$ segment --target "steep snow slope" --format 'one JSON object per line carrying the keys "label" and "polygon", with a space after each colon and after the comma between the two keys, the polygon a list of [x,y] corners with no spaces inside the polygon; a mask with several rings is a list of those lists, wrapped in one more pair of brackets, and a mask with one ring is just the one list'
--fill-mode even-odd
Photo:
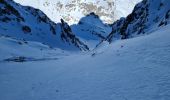
{"label": "steep snow slope", "polygon": [[15,1],[24,5],[27,5],[35,7],[40,9],[46,13],[53,21],[58,22],[59,22],[61,18],[62,18],[71,25],[71,24],[75,24],[83,17],[92,12],[94,12],[101,17],[102,20],[106,23],[112,23],[121,17],[126,17],[133,9],[136,3],[137,3],[142,0],[15,0]]}
{"label": "steep snow slope", "polygon": [[136,5],[132,13],[127,16],[127,18],[122,18],[114,23],[113,26],[112,31],[107,38],[107,39],[110,43],[116,39],[122,38],[120,39],[125,39],[129,38],[134,37],[148,33],[155,30],[160,27],[164,26],[170,23],[170,1],[168,0],[143,0],[142,2]]}
{"label": "steep snow slope", "polygon": [[21,39],[40,42],[53,47],[57,47],[61,49],[70,50],[77,50],[79,49],[84,50],[88,50],[87,45],[86,45],[78,39],[75,35],[71,37],[70,38],[68,34],[65,38],[68,41],[63,41],[61,37],[64,33],[62,32],[63,26],[64,28],[63,24],[59,23],[57,24],[52,21],[41,11],[40,10],[29,7],[22,6],[16,3],[11,0],[1,0],[0,3],[0,35],[6,35],[11,36],[16,38]]}
{"label": "steep snow slope", "polygon": [[[90,53],[84,54],[69,54],[71,55],[54,61],[44,61],[16,63],[12,62],[11,63],[1,62],[0,65],[0,99],[3,100],[69,100],[170,100],[170,33],[170,25],[161,28],[149,35],[136,38],[119,41],[111,44],[110,46],[104,45],[94,51]],[[10,50],[6,50],[6,52],[10,52]],[[12,46],[7,43],[6,45]]]}

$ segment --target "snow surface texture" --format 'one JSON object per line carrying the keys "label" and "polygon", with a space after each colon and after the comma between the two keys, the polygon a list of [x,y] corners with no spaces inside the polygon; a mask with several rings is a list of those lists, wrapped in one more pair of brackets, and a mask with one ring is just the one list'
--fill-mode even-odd
{"label": "snow surface texture", "polygon": [[75,24],[83,17],[92,12],[93,12],[100,16],[100,17],[105,23],[109,23],[111,24],[115,21],[119,19],[121,17],[125,17],[130,13],[131,13],[134,7],[137,3],[141,1],[142,0],[15,0],[15,1],[24,5],[27,5],[32,6],[41,10],[49,16],[52,20],[56,22],[60,22],[61,17],[62,18],[71,25],[71,24]]}
{"label": "snow surface texture", "polygon": [[[20,63],[3,61],[0,62],[0,100],[115,100],[169,100],[170,98],[170,34],[170,25],[161,28],[149,35],[143,36],[136,38],[124,40],[120,40],[115,42],[110,45],[106,43],[100,46],[92,52],[84,54],[85,53],[77,54],[69,54],[68,56],[58,55],[58,59],[54,60],[32,61],[33,60]],[[0,55],[13,53],[13,50],[6,48],[11,46],[11,41],[16,41],[4,37],[0,37],[0,43],[4,45],[1,49]],[[31,48],[35,45],[35,48],[47,48],[42,45],[35,43],[30,43],[34,45],[29,47],[12,42],[12,45],[17,47],[19,51],[24,50],[21,48]],[[52,51],[51,57],[58,53]],[[45,54],[50,51],[46,50],[42,53]],[[5,58],[1,58],[1,60],[9,57],[5,56]],[[32,48],[30,52],[34,53]],[[30,55],[25,55],[23,56],[27,57]],[[22,52],[26,54],[28,52]]]}

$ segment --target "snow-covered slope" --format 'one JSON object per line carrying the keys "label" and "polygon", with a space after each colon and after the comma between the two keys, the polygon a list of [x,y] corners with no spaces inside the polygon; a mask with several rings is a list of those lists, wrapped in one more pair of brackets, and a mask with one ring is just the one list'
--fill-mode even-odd
{"label": "snow-covered slope", "polygon": [[40,9],[48,15],[52,20],[56,22],[60,22],[61,17],[62,18],[71,25],[71,24],[75,24],[83,17],[92,12],[93,12],[100,16],[101,19],[106,23],[112,23],[121,17],[126,17],[133,9],[136,3],[137,3],[142,0],[15,0],[15,1],[24,5],[27,5],[35,7]]}
{"label": "snow-covered slope", "polygon": [[65,37],[67,40],[68,41],[64,41],[60,38],[63,34],[62,29],[63,29],[63,25],[61,23],[57,23],[57,24],[52,21],[41,11],[37,9],[31,8],[33,7],[21,6],[21,5],[16,3],[11,0],[1,0],[0,3],[0,35],[6,35],[11,36],[16,38],[21,39],[40,42],[53,47],[57,47],[61,49],[70,50],[77,50],[79,49],[84,50],[88,50],[87,45],[86,45],[82,42],[74,35],[74,37],[67,37],[68,35]]}
{"label": "snow-covered slope", "polygon": [[[95,35],[90,36],[96,25],[98,25],[96,32],[105,37],[110,28],[105,24],[94,14],[84,17],[80,20],[79,24],[70,26],[61,18],[61,23],[55,24],[46,17],[40,17],[44,14],[38,10],[28,7],[21,6],[12,2],[6,2],[4,5],[4,0],[0,0],[0,13],[0,17],[1,21],[0,26],[0,85],[0,100],[170,100],[170,23],[170,5],[169,0],[144,0],[136,6],[133,12],[126,18],[122,18],[113,24],[113,29],[110,35],[105,39],[110,42],[104,41],[93,50],[88,52],[77,52],[75,53],[55,48],[55,49],[41,43],[43,41],[54,44],[53,38],[62,43],[70,43],[82,49],[89,48],[81,42],[75,35],[86,41],[89,37],[93,40],[97,39],[102,39],[102,37]],[[83,29],[89,29],[88,35],[84,36],[76,32],[83,32]],[[91,27],[87,24],[93,20],[95,25]],[[120,40],[112,42],[115,38]],[[32,18],[30,21],[27,17]],[[60,35],[56,33],[60,31]],[[58,47],[63,47],[63,44]],[[13,36],[13,37],[6,36],[8,35]],[[105,32],[102,31],[106,28]],[[53,29],[55,26],[55,32]],[[144,36],[136,37],[140,35]],[[74,49],[71,46],[70,49]],[[68,48],[65,44],[64,46]]]}
{"label": "snow-covered slope", "polygon": [[170,1],[168,0],[143,0],[142,2],[136,5],[133,11],[130,15],[127,16],[127,18],[122,18],[114,23],[113,26],[112,31],[107,38],[108,41],[111,42],[116,39],[120,39],[118,38],[124,39],[134,37],[148,33],[152,32],[153,31],[158,29],[156,28],[162,27],[170,23]]}
{"label": "snow-covered slope", "polygon": [[[0,100],[169,100],[170,98],[170,33],[170,25],[161,28],[149,35],[139,37],[125,40],[120,40],[113,43],[109,46],[104,45],[99,48],[93,52],[85,54],[69,54],[69,56],[62,57],[58,59],[54,60],[30,61],[20,63],[10,62],[0,62]],[[11,46],[11,44],[7,42],[2,42],[7,46]],[[10,49],[6,49],[5,52],[11,52]],[[19,51],[23,49],[18,48]],[[2,41],[0,39],[0,44]]]}
{"label": "snow-covered slope", "polygon": [[57,59],[58,56],[66,55],[68,52],[65,51],[60,49],[54,48],[52,48],[48,46],[38,42],[26,41],[21,40],[17,40],[17,39],[12,37],[0,36],[0,62],[4,61],[4,60],[8,61],[12,60],[10,61],[16,61],[20,62],[21,60],[21,62],[27,60],[35,61],[38,60],[53,60]]}

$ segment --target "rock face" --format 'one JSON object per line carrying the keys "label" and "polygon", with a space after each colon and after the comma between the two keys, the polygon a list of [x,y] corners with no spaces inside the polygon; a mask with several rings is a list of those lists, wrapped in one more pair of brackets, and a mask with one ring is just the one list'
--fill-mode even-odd
{"label": "rock face", "polygon": [[100,17],[103,22],[104,20],[104,23],[108,23],[110,24],[112,23],[121,17],[126,17],[132,11],[134,7],[137,2],[142,1],[140,0],[15,0],[15,1],[24,5],[27,5],[32,6],[38,8],[47,14],[53,21],[58,22],[59,22],[61,18],[65,20],[69,24],[74,24],[78,22],[81,18],[93,12]]}
{"label": "rock face", "polygon": [[69,25],[65,22],[63,21],[65,20],[61,19],[61,38],[62,40],[70,43],[70,42],[80,49],[80,50],[84,51],[89,50],[88,46],[86,45],[78,39],[72,31],[72,30]]}
{"label": "rock face", "polygon": [[124,39],[131,38],[136,36],[143,35],[144,34],[155,30],[170,23],[170,5],[169,0],[143,0],[142,2],[136,5],[133,11],[130,15],[127,16],[127,18],[122,18],[114,23],[112,28],[112,32],[108,35],[106,40],[110,42],[114,41],[116,39]]}
{"label": "rock face", "polygon": [[34,41],[42,43],[47,45],[51,47],[56,47],[61,49],[70,50],[89,50],[88,46],[86,45],[82,42],[72,33],[71,34],[71,30],[67,24],[62,20],[62,22],[58,23],[57,24],[50,20],[43,12],[38,9],[35,9],[31,7],[27,6],[23,6],[14,2],[15,1],[9,0],[0,0],[0,36],[5,35],[3,36],[8,36],[13,37],[17,39],[23,40]]}

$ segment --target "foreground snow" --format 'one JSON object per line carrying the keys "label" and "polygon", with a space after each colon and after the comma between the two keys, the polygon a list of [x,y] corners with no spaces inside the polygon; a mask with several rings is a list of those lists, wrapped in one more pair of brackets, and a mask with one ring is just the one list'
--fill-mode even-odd
{"label": "foreground snow", "polygon": [[110,45],[104,44],[95,50],[89,53],[85,54],[72,54],[67,56],[63,56],[60,58],[55,60],[39,61],[31,61],[19,63],[11,62],[7,62],[1,61],[0,66],[0,100],[169,100],[170,98],[170,39],[170,25],[169,25],[149,35],[127,40],[118,41]]}

